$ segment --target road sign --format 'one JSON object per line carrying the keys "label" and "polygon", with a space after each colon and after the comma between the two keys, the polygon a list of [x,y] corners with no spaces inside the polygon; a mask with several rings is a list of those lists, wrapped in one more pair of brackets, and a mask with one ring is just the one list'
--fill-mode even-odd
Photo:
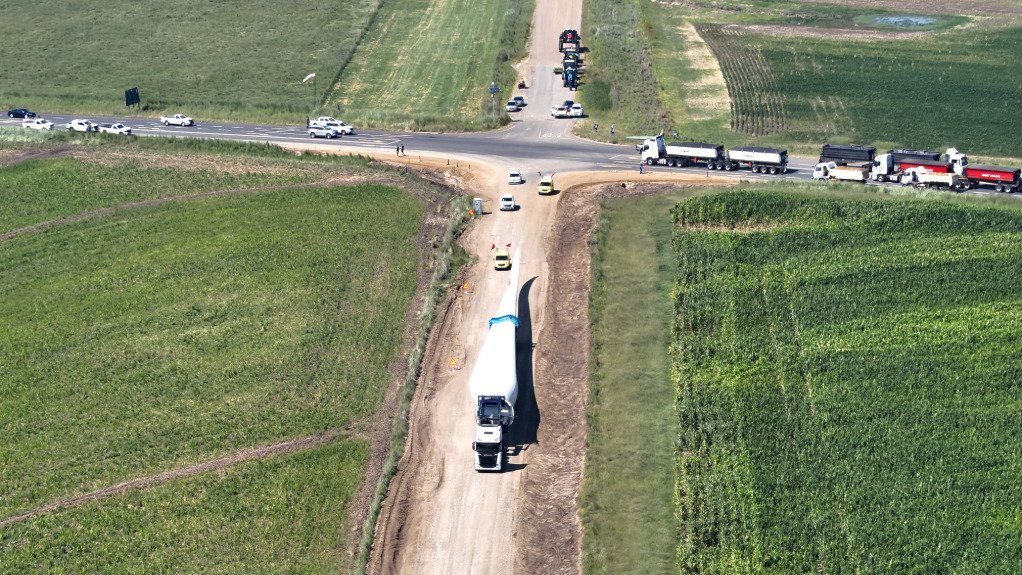
{"label": "road sign", "polygon": [[500,89],[495,83],[491,83],[489,90],[490,94],[493,95],[500,93]]}

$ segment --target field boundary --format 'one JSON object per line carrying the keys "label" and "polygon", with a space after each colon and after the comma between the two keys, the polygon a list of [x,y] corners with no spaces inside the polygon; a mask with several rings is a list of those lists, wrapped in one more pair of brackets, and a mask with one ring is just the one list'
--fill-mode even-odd
{"label": "field boundary", "polygon": [[247,449],[188,466],[170,469],[154,474],[140,477],[96,490],[77,496],[58,499],[45,505],[14,515],[0,519],[0,528],[57,510],[76,507],[111,496],[159,485],[169,481],[197,475],[208,471],[219,470],[241,463],[304,450],[319,446],[338,438],[358,437],[350,433],[352,428],[343,428],[254,448]]}

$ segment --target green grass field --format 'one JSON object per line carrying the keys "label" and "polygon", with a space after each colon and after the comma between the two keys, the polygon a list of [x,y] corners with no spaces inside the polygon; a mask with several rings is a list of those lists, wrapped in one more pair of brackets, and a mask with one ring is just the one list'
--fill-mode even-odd
{"label": "green grass field", "polygon": [[389,361],[396,350],[414,285],[418,248],[411,242],[421,223],[422,207],[415,199],[393,188],[365,184],[347,187],[298,189],[186,201],[129,211],[0,243],[0,287],[5,295],[0,306],[0,353],[8,363],[0,381],[0,413],[5,441],[4,465],[0,473],[0,514],[11,514],[57,498],[272,441],[339,428],[368,416],[381,398]]}
{"label": "green grass field", "polygon": [[[515,75],[510,64],[524,55],[524,47],[529,34],[534,2],[505,0],[412,0],[398,3],[384,2],[363,43],[341,75],[328,103],[338,105],[347,122],[405,129],[446,129],[495,127],[506,117],[503,107],[505,96],[514,89]],[[494,80],[504,90],[491,109],[488,88]]]}
{"label": "green grass field", "polygon": [[676,316],[671,354],[682,432],[677,452],[678,573],[1014,573],[1022,562],[1022,499],[1018,356],[1021,351],[1018,295],[1022,273],[1022,215],[1017,211],[938,201],[840,199],[764,193],[759,188],[682,201],[676,206],[674,248],[680,264],[674,295]]}
{"label": "green grass field", "polygon": [[369,450],[364,441],[336,442],[299,453],[251,462],[139,491],[127,493],[0,529],[0,573],[22,575],[52,573],[275,573],[336,574],[351,560],[339,552],[339,543],[347,538],[346,509],[359,483]]}
{"label": "green grass field", "polygon": [[[723,26],[730,24],[765,24],[863,29],[870,19],[887,13],[882,11],[792,2],[696,2],[667,7],[654,3],[608,3],[599,0],[585,3],[587,39],[599,28],[599,39],[592,39],[591,71],[580,96],[602,114],[617,120],[620,134],[645,135],[674,128],[686,139],[709,140],[730,146],[745,144],[778,145],[806,155],[825,142],[853,142],[888,146],[941,149],[952,145],[975,156],[1022,158],[1022,149],[1015,135],[1022,127],[1022,86],[1012,68],[1022,56],[1022,30],[1016,27],[993,27],[978,35],[975,28],[953,29],[967,19],[960,17],[938,17],[929,34],[909,39],[831,40],[807,36],[777,37]],[[721,65],[733,107],[729,122],[701,112],[695,102],[705,97],[701,88],[689,87],[701,77],[684,53],[688,42],[680,29],[684,23],[694,23]],[[614,33],[639,29],[641,34]],[[873,26],[880,34],[885,26]],[[609,62],[598,55],[612,56]]]}
{"label": "green grass field", "polygon": [[[349,57],[379,3],[375,0],[360,0],[325,4],[308,0],[293,2],[196,2],[173,0],[144,5],[126,0],[42,1],[15,0],[5,3],[4,18],[0,19],[0,53],[5,54],[5,72],[0,78],[0,105],[23,105],[46,110],[70,110],[97,113],[125,113],[123,90],[138,86],[143,101],[150,109],[186,112],[195,116],[299,123],[323,96],[344,60]],[[313,93],[313,83],[301,84],[303,76],[317,72],[319,94]]]}
{"label": "green grass field", "polygon": [[597,249],[594,255],[591,306],[593,353],[590,371],[589,430],[584,483],[580,500],[584,530],[583,566],[587,574],[668,573],[673,569],[679,531],[674,519],[673,495],[675,480],[674,447],[681,428],[674,403],[663,399],[674,395],[668,357],[664,351],[670,343],[673,307],[669,295],[675,276],[676,265],[671,243],[673,224],[668,210],[682,197],[678,194],[637,199],[615,200],[602,207]]}

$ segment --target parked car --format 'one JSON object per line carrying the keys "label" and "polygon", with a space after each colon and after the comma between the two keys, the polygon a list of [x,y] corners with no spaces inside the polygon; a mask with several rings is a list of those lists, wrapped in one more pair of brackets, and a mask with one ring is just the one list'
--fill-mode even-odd
{"label": "parked car", "polygon": [[513,185],[520,184],[524,184],[525,181],[521,173],[517,171],[512,171],[508,173],[507,183]]}
{"label": "parked car", "polygon": [[38,117],[33,119],[29,118],[24,119],[22,123],[22,128],[45,130],[52,130],[54,124],[50,121]]}
{"label": "parked car", "polygon": [[310,137],[315,138],[321,137],[330,138],[336,138],[341,134],[335,129],[330,127],[318,126],[309,126],[308,131]]}
{"label": "parked car", "polygon": [[511,259],[509,250],[505,248],[498,248],[495,253],[494,258],[494,268],[497,270],[503,270],[510,269],[511,265]]}
{"label": "parked car", "polygon": [[122,135],[131,135],[132,129],[121,123],[116,123],[112,124],[103,124],[99,125],[98,130],[101,133],[108,133]]}
{"label": "parked car", "polygon": [[516,101],[512,99],[506,102],[505,108],[507,112],[515,112],[520,111]]}
{"label": "parked car", "polygon": [[548,175],[542,177],[538,187],[538,193],[542,195],[552,194],[554,191],[554,184],[552,175]]}
{"label": "parked car", "polygon": [[568,114],[572,117],[584,117],[585,115],[583,106],[578,103],[574,103],[571,107]]}
{"label": "parked car", "polygon": [[514,196],[508,194],[500,196],[499,205],[499,209],[502,211],[515,211],[517,207]]}
{"label": "parked car", "polygon": [[328,127],[333,129],[337,131],[340,135],[350,135],[354,134],[354,130],[353,126],[347,125],[344,121],[335,120],[324,123],[324,127]]}
{"label": "parked car", "polygon": [[7,114],[9,118],[34,118],[37,116],[36,113],[26,109],[20,108],[15,109],[10,109]]}
{"label": "parked car", "polygon": [[98,131],[98,126],[90,120],[84,119],[74,119],[65,125],[65,128],[71,131],[82,132],[93,132]]}
{"label": "parked car", "polygon": [[516,103],[519,108],[524,108],[526,105],[525,99],[522,95],[517,95],[512,98]]}

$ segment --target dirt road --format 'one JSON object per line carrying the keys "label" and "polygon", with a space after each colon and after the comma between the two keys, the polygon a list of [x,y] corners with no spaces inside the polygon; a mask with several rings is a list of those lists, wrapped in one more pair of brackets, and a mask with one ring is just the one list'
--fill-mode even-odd
{"label": "dirt road", "polygon": [[[470,189],[487,200],[488,213],[476,219],[462,239],[463,246],[479,260],[464,273],[463,284],[440,315],[430,341],[410,415],[410,430],[405,452],[378,521],[369,572],[374,574],[531,573],[578,573],[581,568],[581,531],[575,502],[582,473],[585,438],[586,365],[588,354],[587,288],[575,291],[574,278],[588,285],[588,256],[584,233],[572,242],[573,250],[585,252],[587,257],[558,263],[550,254],[555,218],[562,195],[540,196],[535,192],[540,173],[571,171],[572,164],[553,158],[530,165],[518,165],[511,159],[475,158]],[[508,277],[491,267],[492,247],[508,245],[521,252],[517,343],[519,395],[509,443],[513,445],[504,473],[490,474],[474,472],[472,448],[475,401],[468,394],[468,378]],[[556,39],[564,28],[581,28],[581,0],[559,0],[538,5],[533,21],[533,41],[529,60],[522,65],[530,88],[522,91],[529,105],[503,137],[523,140],[570,137],[571,121],[551,119],[549,105],[574,98],[552,71],[561,62]],[[556,189],[598,181],[626,181],[639,175],[635,174],[567,174],[555,177]],[[521,208],[513,212],[496,212],[496,199],[503,193],[514,193]],[[559,267],[558,278],[573,283],[565,289],[549,283],[548,259]],[[512,187],[504,181],[508,169],[522,170],[526,184]],[[547,323],[555,316],[560,325]]]}

